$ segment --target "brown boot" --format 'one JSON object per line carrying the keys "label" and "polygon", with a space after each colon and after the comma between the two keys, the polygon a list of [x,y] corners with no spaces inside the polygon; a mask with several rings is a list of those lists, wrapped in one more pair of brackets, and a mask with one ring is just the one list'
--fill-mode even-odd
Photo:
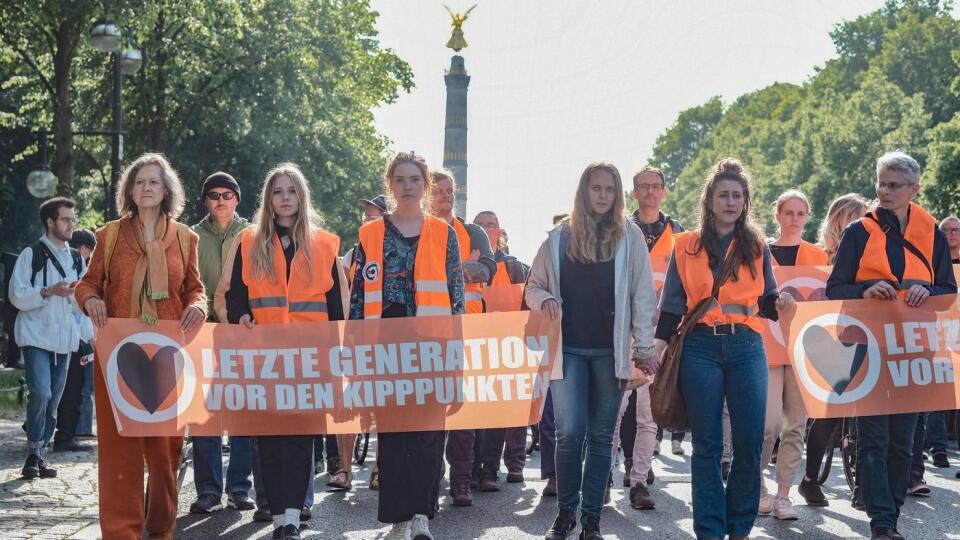
{"label": "brown boot", "polygon": [[462,507],[467,506],[471,506],[473,502],[472,493],[471,495],[469,484],[465,483],[458,483],[456,484],[452,484],[449,491],[451,497],[453,501],[453,506],[458,506]]}
{"label": "brown boot", "polygon": [[647,510],[655,508],[655,502],[645,485],[639,484],[632,487],[629,494],[630,504],[634,509]]}

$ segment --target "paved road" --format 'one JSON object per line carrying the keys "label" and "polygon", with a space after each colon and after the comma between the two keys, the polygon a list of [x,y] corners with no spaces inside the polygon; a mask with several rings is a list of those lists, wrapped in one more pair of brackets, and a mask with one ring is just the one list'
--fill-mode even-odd
{"label": "paved road", "polygon": [[[51,454],[50,461],[58,466],[61,475],[54,480],[28,482],[18,479],[25,441],[13,422],[0,422],[0,538],[85,539],[98,538],[94,454]],[[545,483],[539,480],[539,454],[534,454],[525,472],[527,480],[524,484],[501,484],[501,492],[491,494],[477,493],[473,508],[451,508],[448,496],[441,500],[441,512],[430,525],[438,540],[502,539],[507,540],[535,540],[541,537],[556,515],[556,499],[544,499],[539,494]],[[624,488],[614,488],[612,505],[606,506],[601,524],[605,539],[643,538],[693,538],[690,505],[689,457],[668,455],[655,460],[656,482],[653,487],[657,510],[640,512],[629,507]],[[325,474],[316,478],[317,499],[314,516],[302,533],[305,538],[364,540],[382,539],[389,529],[376,521],[377,494],[367,489],[370,461],[357,471],[354,491],[346,493],[325,492]],[[759,518],[751,537],[813,540],[863,537],[868,531],[866,516],[850,507],[849,494],[841,474],[835,474],[828,483],[829,507],[817,509],[799,505],[800,521],[780,523],[772,518]],[[899,527],[908,539],[960,539],[960,481],[954,478],[955,469],[929,469],[926,477],[933,490],[932,497],[908,500]],[[209,516],[190,516],[187,511],[194,496],[194,486],[189,482],[182,491],[177,537],[184,539],[250,539],[269,538],[271,525],[251,522],[252,512],[225,510]],[[960,454],[952,452],[950,461],[960,465]],[[614,476],[618,486],[623,472],[617,471]]]}

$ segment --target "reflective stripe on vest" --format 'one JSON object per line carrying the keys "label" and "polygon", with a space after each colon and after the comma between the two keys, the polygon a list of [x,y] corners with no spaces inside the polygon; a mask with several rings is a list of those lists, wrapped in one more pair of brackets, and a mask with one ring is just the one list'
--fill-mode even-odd
{"label": "reflective stripe on vest", "polygon": [[[814,244],[801,240],[797,252],[795,266],[824,266],[829,265],[829,261],[825,251],[818,246]],[[771,262],[772,266],[780,266],[775,257],[771,257]]]}
{"label": "reflective stripe on vest", "polygon": [[[757,272],[757,277],[752,277],[748,265],[744,264],[739,268],[739,281],[727,280],[720,289],[717,299],[711,301],[711,307],[699,322],[711,325],[738,323],[745,324],[759,333],[762,329],[763,322],[756,316],[758,311],[757,302],[764,290],[763,263],[763,253],[753,261]],[[703,299],[709,296],[713,288],[714,274],[710,266],[706,248],[701,248],[698,253],[694,253],[700,236],[696,230],[676,234],[674,254],[675,264],[681,279],[687,298],[687,311],[690,312]]]}
{"label": "reflective stripe on vest", "polygon": [[[891,270],[886,250],[887,242],[886,235],[877,222],[870,218],[869,214],[860,221],[869,236],[861,257],[857,274],[855,278],[856,282],[873,282],[884,280],[897,285],[898,281]],[[935,233],[937,225],[935,219],[918,205],[910,203],[909,218],[906,230],[903,234],[904,238],[911,243],[932,263]],[[904,247],[904,271],[899,284],[901,296],[905,295],[910,286],[916,284],[931,285],[934,280],[933,270],[922,262],[919,258]]]}
{"label": "reflective stripe on vest", "polygon": [[[414,276],[416,316],[450,315],[452,313],[446,273],[446,254],[449,227],[445,221],[426,215],[421,230],[414,262]],[[363,250],[365,259],[363,267],[360,271],[363,278],[364,319],[380,319],[383,311],[383,262],[384,240],[386,227],[383,219],[367,222],[359,230],[359,243]]]}
{"label": "reflective stripe on vest", "polygon": [[[482,293],[483,283],[464,283],[465,313],[483,313]],[[460,253],[461,257],[461,261],[466,261],[471,253],[471,243],[468,231],[463,223],[454,217],[453,223],[453,227],[457,235]]]}
{"label": "reflective stripe on vest", "polygon": [[330,271],[339,250],[339,237],[323,230],[313,230],[310,240],[312,271],[308,272],[306,260],[301,249],[297,249],[291,262],[290,277],[286,281],[286,262],[281,244],[277,235],[272,239],[274,243],[273,263],[275,279],[271,281],[268,275],[258,276],[253,264],[253,250],[256,242],[255,229],[249,228],[241,233],[242,273],[244,282],[248,288],[248,302],[255,321],[260,324],[276,324],[292,322],[319,322],[328,320],[326,295],[333,286],[333,279]]}

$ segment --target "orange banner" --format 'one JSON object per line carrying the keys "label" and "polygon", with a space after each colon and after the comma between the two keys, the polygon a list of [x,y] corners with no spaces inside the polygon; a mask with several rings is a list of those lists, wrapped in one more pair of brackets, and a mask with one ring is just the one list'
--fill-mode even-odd
{"label": "orange banner", "polygon": [[518,284],[486,286],[481,290],[487,313],[496,312],[501,312],[520,311],[522,306],[522,300],[524,288],[524,284],[518,282]]}
{"label": "orange banner", "polygon": [[957,409],[960,402],[960,387],[956,382],[955,374],[960,366],[960,306],[955,295],[929,297],[920,308],[909,308],[903,301],[855,300],[799,303],[789,326],[790,334],[788,349],[807,412],[811,418],[847,417]]}
{"label": "orange banner", "polygon": [[375,431],[388,432],[467,429],[524,426],[538,422],[550,379],[562,377],[559,346],[559,322],[528,311],[494,314],[255,326],[252,330],[236,325],[208,323],[186,337],[172,320],[149,326],[137,319],[112,319],[96,336],[97,361],[104,376],[120,434],[127,436],[181,435],[187,427],[192,435],[344,434]]}
{"label": "orange banner", "polygon": [[[798,302],[825,300],[824,292],[832,267],[828,266],[773,266],[774,275],[780,291],[789,292]],[[782,318],[778,321],[763,319],[765,323],[762,334],[766,359],[769,367],[781,366],[790,364],[790,358],[787,352],[786,345],[789,329],[789,321]]]}

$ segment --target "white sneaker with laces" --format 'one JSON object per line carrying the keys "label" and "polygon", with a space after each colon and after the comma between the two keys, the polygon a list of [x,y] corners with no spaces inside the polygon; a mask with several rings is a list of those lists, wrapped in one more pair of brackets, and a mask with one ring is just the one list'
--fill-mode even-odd
{"label": "white sneaker with laces", "polygon": [[415,514],[410,524],[410,536],[411,540],[434,540],[434,536],[430,532],[428,524],[429,521],[427,516],[422,514]]}
{"label": "white sneaker with laces", "polygon": [[788,497],[780,496],[776,496],[773,506],[773,518],[780,520],[797,520],[798,516],[793,507],[791,499]]}
{"label": "white sneaker with laces", "polygon": [[773,510],[774,502],[773,497],[766,493],[761,493],[759,501],[758,514],[764,516],[770,515]]}

